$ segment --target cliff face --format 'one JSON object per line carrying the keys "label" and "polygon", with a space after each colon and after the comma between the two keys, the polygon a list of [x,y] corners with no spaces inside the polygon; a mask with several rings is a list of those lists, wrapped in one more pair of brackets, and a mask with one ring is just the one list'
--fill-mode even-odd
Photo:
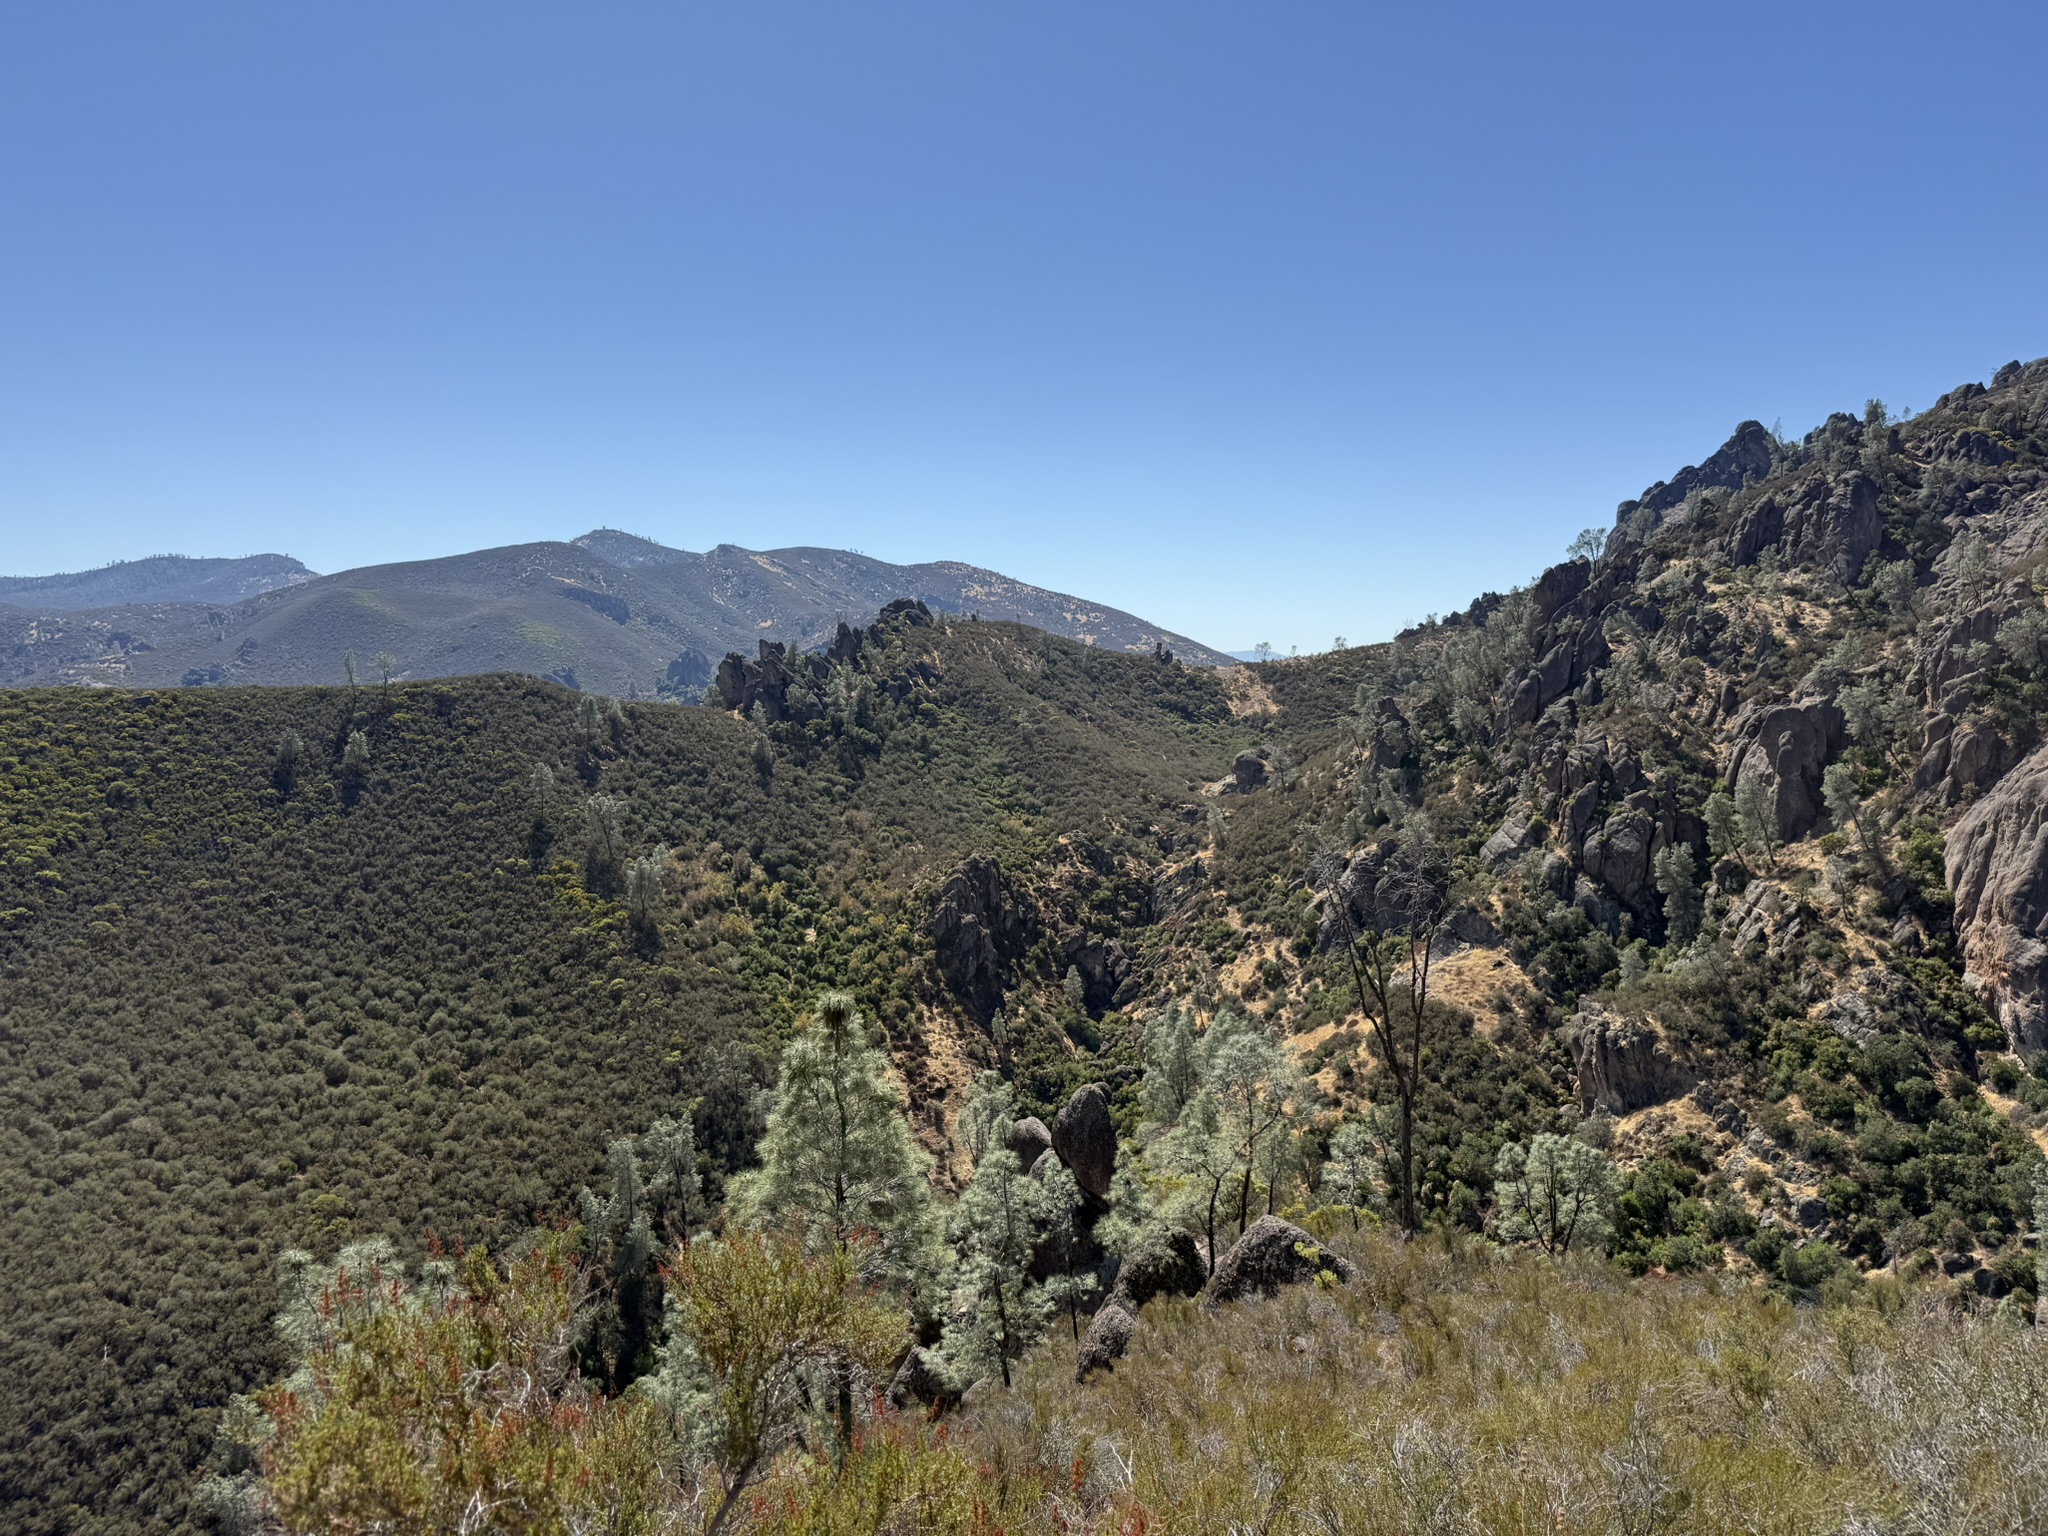
{"label": "cliff face", "polygon": [[2012,1044],[2027,1051],[2048,1048],[2048,924],[2048,747],[2034,751],[1961,816],[1947,836],[1945,874],[1956,901],[1955,924],[1973,979],[1987,988]]}

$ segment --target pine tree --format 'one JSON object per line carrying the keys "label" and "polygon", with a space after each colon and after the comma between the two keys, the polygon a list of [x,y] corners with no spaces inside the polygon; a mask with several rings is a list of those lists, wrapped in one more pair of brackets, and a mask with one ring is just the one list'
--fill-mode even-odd
{"label": "pine tree", "polygon": [[1005,1147],[990,1151],[977,1165],[974,1178],[951,1213],[948,1232],[957,1252],[954,1293],[968,1304],[957,1309],[945,1333],[944,1352],[963,1382],[997,1372],[1006,1387],[1011,1384],[1010,1363],[1039,1339],[1051,1306],[1051,1298],[1030,1279],[1031,1258],[1039,1235],[1044,1186],[1028,1178],[1018,1158]]}
{"label": "pine tree", "polygon": [[1375,1206],[1381,1171],[1376,1140],[1363,1118],[1352,1117],[1345,1120],[1331,1140],[1329,1161],[1325,1175],[1326,1186],[1332,1195],[1339,1195],[1352,1212],[1355,1231],[1360,1227],[1359,1210]]}
{"label": "pine tree", "polygon": [[1697,879],[1692,850],[1683,844],[1674,843],[1659,851],[1653,860],[1653,872],[1657,888],[1665,897],[1665,912],[1669,944],[1674,947],[1686,946],[1697,935],[1704,912],[1703,898]]}
{"label": "pine tree", "polygon": [[995,1071],[986,1071],[979,1075],[960,1114],[957,1124],[957,1138],[969,1157],[977,1163],[991,1151],[1004,1145],[1017,1118],[1013,1088]]}
{"label": "pine tree", "polygon": [[762,1165],[734,1180],[733,1203],[745,1222],[763,1228],[793,1226],[813,1249],[846,1249],[856,1233],[873,1232],[877,1239],[870,1253],[876,1278],[898,1283],[908,1280],[929,1202],[924,1156],[916,1147],[905,1119],[901,1094],[889,1077],[886,1053],[867,1044],[862,1020],[849,994],[825,993],[812,1019],[793,1036],[782,1056],[774,1104],[758,1149]]}
{"label": "pine tree", "polygon": [[1578,1245],[1598,1244],[1606,1235],[1608,1214],[1620,1189],[1620,1178],[1610,1157],[1579,1139],[1543,1132],[1527,1146],[1517,1143],[1503,1147],[1495,1166],[1496,1228],[1510,1239],[1533,1240],[1554,1256]]}
{"label": "pine tree", "polygon": [[1734,801],[1727,793],[1717,790],[1708,796],[1703,808],[1703,817],[1708,835],[1710,852],[1717,859],[1738,855],[1741,850],[1740,828]]}
{"label": "pine tree", "polygon": [[1768,861],[1774,852],[1778,839],[1778,793],[1776,783],[1759,772],[1743,775],[1736,786],[1735,807],[1744,846],[1760,852]]}
{"label": "pine tree", "polygon": [[1177,1007],[1147,1023],[1144,1038],[1144,1072],[1139,1093],[1147,1125],[1164,1129],[1173,1126],[1201,1086],[1201,1059],[1192,1019],[1184,1008]]}
{"label": "pine tree", "polygon": [[1070,1169],[1055,1159],[1040,1177],[1040,1217],[1043,1245],[1056,1269],[1043,1283],[1042,1289],[1050,1308],[1066,1312],[1075,1344],[1079,1342],[1078,1316],[1099,1286],[1093,1272],[1076,1272],[1075,1259],[1080,1246],[1083,1194]]}

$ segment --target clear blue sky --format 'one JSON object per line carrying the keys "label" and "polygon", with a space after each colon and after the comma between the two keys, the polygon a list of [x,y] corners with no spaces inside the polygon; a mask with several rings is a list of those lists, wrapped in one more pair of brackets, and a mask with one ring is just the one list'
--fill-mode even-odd
{"label": "clear blue sky", "polygon": [[2048,349],[2048,8],[2033,5],[1447,5],[1115,3],[307,4],[16,4],[0,12],[0,572],[37,574],[147,553],[289,552],[322,570],[618,526],[684,546],[849,545],[892,560],[958,558],[1114,603],[1226,648],[1366,639],[1528,577],[1623,498],[1709,451],[1746,415],[1800,430],[1873,394],[1902,407]]}

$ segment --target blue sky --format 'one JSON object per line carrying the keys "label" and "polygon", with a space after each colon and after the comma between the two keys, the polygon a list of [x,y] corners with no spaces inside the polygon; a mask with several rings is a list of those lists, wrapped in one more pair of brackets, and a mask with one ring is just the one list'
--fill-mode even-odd
{"label": "blue sky", "polygon": [[288,552],[323,570],[617,526],[684,546],[826,544],[899,560],[958,558],[1110,602],[1226,648],[1367,639],[1529,577],[1619,500],[1712,450],[1743,416],[1800,430],[1874,395],[1904,407],[2048,349],[2048,116],[2040,108],[2048,10],[2037,5],[1462,5],[1059,3],[281,5],[14,5],[0,12],[0,572],[30,574],[154,552]]}

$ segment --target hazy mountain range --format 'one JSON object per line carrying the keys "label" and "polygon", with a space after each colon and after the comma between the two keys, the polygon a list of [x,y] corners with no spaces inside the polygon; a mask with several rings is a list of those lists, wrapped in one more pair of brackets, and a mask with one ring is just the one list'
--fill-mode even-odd
{"label": "hazy mountain range", "polygon": [[1148,653],[1161,643],[1195,664],[1230,665],[1232,657],[1120,610],[955,561],[899,566],[847,551],[803,547],[759,552],[727,544],[699,554],[601,528],[569,542],[536,542],[431,560],[372,566],[323,576],[280,554],[209,560],[164,555],[64,576],[0,578],[0,683],[134,686],[315,683],[340,681],[344,654],[354,652],[365,676],[387,655],[397,676],[416,678],[518,671],[620,695],[695,694],[728,650],[754,655],[759,640],[772,638],[810,649],[828,642],[841,618],[861,624],[892,598],[916,597],[935,610],[1015,620],[1105,649]]}

